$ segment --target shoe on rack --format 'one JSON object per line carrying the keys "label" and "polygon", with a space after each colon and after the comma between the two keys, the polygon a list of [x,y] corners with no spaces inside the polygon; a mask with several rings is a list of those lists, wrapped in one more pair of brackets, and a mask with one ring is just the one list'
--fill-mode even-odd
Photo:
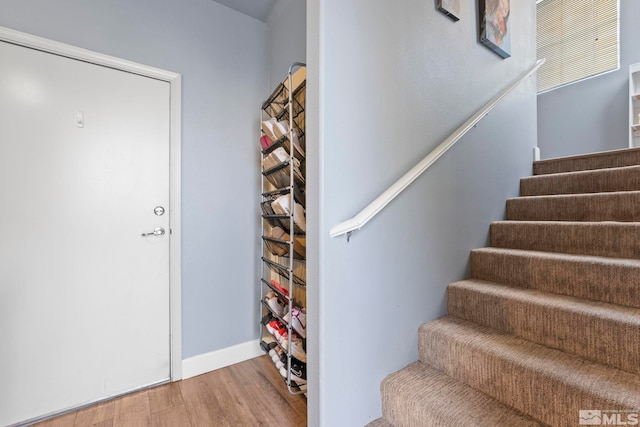
{"label": "shoe on rack", "polygon": [[278,347],[278,345],[274,338],[271,335],[267,334],[263,334],[262,338],[260,342],[260,346],[265,352],[270,354],[273,350],[274,348]]}
{"label": "shoe on rack", "polygon": [[305,258],[306,256],[306,237],[295,237],[293,246],[294,252],[294,254],[296,254],[301,258]]}
{"label": "shoe on rack", "polygon": [[[283,357],[286,358],[287,356],[280,346],[277,345],[271,349],[268,354],[274,363],[274,364],[278,364],[282,359]],[[278,368],[279,370],[279,365]]]}
{"label": "shoe on rack", "polygon": [[281,228],[279,227],[273,227],[271,230],[271,237],[282,240],[289,240],[288,234]]}
{"label": "shoe on rack", "polygon": [[282,352],[280,356],[280,358],[275,361],[275,365],[277,369],[282,369],[282,368],[287,366],[287,354],[283,352]]}
{"label": "shoe on rack", "polygon": [[274,316],[273,316],[271,312],[270,312],[263,316],[261,320],[261,324],[266,327],[271,321],[276,320]]}
{"label": "shoe on rack", "polygon": [[[279,147],[272,152],[264,158],[262,162],[263,166],[263,171],[267,171],[289,160],[290,156],[283,147]],[[299,162],[294,162],[294,166],[299,168]]]}
{"label": "shoe on rack", "polygon": [[272,125],[273,132],[278,139],[288,134],[289,130],[288,123],[285,121],[279,121],[281,122],[277,122]]}
{"label": "shoe on rack", "polygon": [[261,123],[261,127],[265,135],[269,137],[272,141],[276,141],[278,138],[275,133],[274,130],[275,125],[277,124],[277,120],[274,118],[270,118],[269,120],[263,121]]}
{"label": "shoe on rack", "polygon": [[[306,384],[307,380],[306,369],[306,363],[300,361],[292,357],[291,362],[291,380],[298,385]],[[287,378],[287,367],[286,365],[280,368],[280,373],[283,377]]]}
{"label": "shoe on rack", "polygon": [[270,349],[268,353],[272,360],[275,358],[276,360],[279,358],[278,351],[282,352],[282,351],[277,345]]}
{"label": "shoe on rack", "polygon": [[[306,352],[304,348],[304,344],[302,340],[298,335],[294,333],[290,337],[286,337],[281,341],[279,341],[281,346],[283,347],[285,351],[289,351],[289,344],[291,347],[291,355],[301,361],[306,363],[307,359],[306,356]],[[285,327],[285,335],[287,331]]]}
{"label": "shoe on rack", "polygon": [[299,144],[298,134],[296,130],[294,128],[292,132],[291,131],[293,141],[293,145],[296,151],[298,151],[303,157],[305,154],[305,153],[301,146]]}
{"label": "shoe on rack", "polygon": [[276,347],[269,351],[269,355],[276,366],[279,369],[286,364],[287,355],[281,348],[276,346]]}
{"label": "shoe on rack", "polygon": [[286,296],[289,296],[289,291],[281,286],[276,280],[272,279],[270,282],[271,285],[279,291]]}
{"label": "shoe on rack", "polygon": [[282,346],[283,341],[287,341],[287,328],[278,320],[273,320],[266,325],[267,329]]}
{"label": "shoe on rack", "polygon": [[289,324],[291,324],[292,328],[303,338],[306,338],[306,315],[304,311],[298,307],[294,306],[291,311],[291,312],[286,314],[283,319]]}
{"label": "shoe on rack", "polygon": [[285,328],[283,324],[279,320],[275,319],[269,321],[265,326],[269,333],[274,336],[277,341],[280,342],[278,338],[279,332],[280,329]]}
{"label": "shoe on rack", "polygon": [[261,341],[264,345],[264,346],[268,347],[268,350],[270,350],[277,346],[277,343],[274,337],[269,334],[263,334],[262,338],[261,336]]}
{"label": "shoe on rack", "polygon": [[261,147],[263,150],[269,147],[273,142],[273,141],[270,137],[266,135],[262,135],[260,138],[260,143]]}
{"label": "shoe on rack", "polygon": [[285,309],[284,305],[279,299],[274,291],[270,291],[264,296],[264,301],[271,311],[272,310],[277,316],[281,317],[283,316]]}
{"label": "shoe on rack", "polygon": [[[271,206],[274,212],[279,215],[291,215],[291,208],[290,204],[289,195],[282,195],[277,198],[271,202]],[[294,222],[303,232],[306,231],[305,211],[302,205],[294,201],[293,214]]]}

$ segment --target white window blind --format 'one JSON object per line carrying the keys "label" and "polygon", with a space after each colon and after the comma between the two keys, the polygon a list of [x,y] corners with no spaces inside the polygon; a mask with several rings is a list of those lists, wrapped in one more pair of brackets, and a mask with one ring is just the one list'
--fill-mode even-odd
{"label": "white window blind", "polygon": [[618,0],[542,0],[537,3],[537,59],[546,58],[545,62],[538,72],[538,92],[544,91],[592,76],[619,68],[619,23]]}

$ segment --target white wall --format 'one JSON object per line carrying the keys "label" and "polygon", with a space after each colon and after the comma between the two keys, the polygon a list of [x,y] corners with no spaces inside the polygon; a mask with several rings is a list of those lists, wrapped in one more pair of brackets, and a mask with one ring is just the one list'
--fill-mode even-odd
{"label": "white wall", "polygon": [[268,89],[267,25],[209,0],[107,0],[93,1],[71,0],[0,0],[0,25],[110,55],[180,73],[183,77],[182,216],[183,220],[182,269],[183,357],[187,358],[256,339],[258,335],[258,291],[259,161],[257,139],[258,108]]}
{"label": "white wall", "polygon": [[306,14],[307,0],[278,0],[267,18],[267,22],[269,26],[269,77],[270,87],[274,87],[285,79],[290,65],[294,62],[306,62]]}
{"label": "white wall", "polygon": [[638,31],[637,19],[640,14],[640,3],[636,0],[620,0],[620,69],[616,71],[547,92],[538,96],[538,135],[542,158],[550,158],[616,149],[627,148],[629,141],[629,118],[628,81],[629,65],[640,61],[640,50],[638,46],[640,38]]}
{"label": "white wall", "polygon": [[308,292],[318,303],[310,307],[308,339],[310,388],[309,417],[310,426],[359,426],[381,415],[379,385],[383,377],[417,359],[417,326],[445,313],[445,285],[468,275],[469,250],[487,244],[489,222],[503,217],[505,198],[518,194],[518,179],[531,173],[532,148],[536,145],[536,106],[534,78],[527,81],[391,205],[347,242],[345,238],[333,239],[327,235],[331,226],[354,215],[430,151],[509,82],[535,62],[535,2],[511,1],[512,58],[503,60],[478,42],[476,2],[461,2],[462,19],[455,24],[435,9],[434,1],[326,0],[308,4],[308,52],[309,73],[307,103],[308,238],[310,258]]}

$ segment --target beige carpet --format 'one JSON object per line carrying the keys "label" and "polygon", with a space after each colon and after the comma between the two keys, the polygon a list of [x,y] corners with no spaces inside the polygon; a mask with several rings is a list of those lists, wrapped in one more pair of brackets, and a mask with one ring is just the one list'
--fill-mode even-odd
{"label": "beige carpet", "polygon": [[578,426],[580,420],[600,416],[603,425],[634,420],[634,414],[640,413],[640,148],[534,162],[534,176],[521,179],[521,197],[507,200],[506,220],[490,224],[490,247],[471,251],[471,279],[450,284],[447,291],[448,315],[419,327],[419,360],[384,379],[381,388],[383,417],[369,426]]}

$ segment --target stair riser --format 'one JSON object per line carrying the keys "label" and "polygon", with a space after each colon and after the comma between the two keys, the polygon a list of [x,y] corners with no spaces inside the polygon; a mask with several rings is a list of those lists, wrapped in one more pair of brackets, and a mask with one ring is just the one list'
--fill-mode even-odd
{"label": "stair riser", "polygon": [[623,192],[621,193],[608,193],[589,195],[521,197],[507,200],[506,206],[507,220],[534,221],[618,221],[625,222],[640,221],[640,192]]}
{"label": "stair riser", "polygon": [[[486,337],[457,336],[449,330],[445,331],[439,329],[437,321],[421,326],[419,332],[419,353],[421,361],[498,400],[547,424],[560,427],[575,427],[578,423],[578,411],[582,409],[634,409],[640,407],[640,383],[631,385],[629,378],[631,374],[598,365],[589,365],[594,371],[592,388],[587,388],[584,383],[565,381],[566,376],[585,369],[580,359],[567,360],[562,358],[562,353],[548,348],[545,355],[528,354],[525,347],[519,351],[520,343],[506,344],[516,347],[508,354],[479,341]],[[548,367],[549,352],[558,353],[560,358],[552,367]],[[562,373],[556,374],[552,369],[561,369]]]}
{"label": "stair riser", "polygon": [[572,194],[629,191],[640,191],[640,166],[617,168],[552,175],[543,175],[523,178],[520,183],[520,192],[521,196],[530,196],[564,194]]}
{"label": "stair riser", "polygon": [[626,306],[640,308],[640,267],[631,262],[590,259],[586,261],[575,258],[565,259],[550,258],[489,252],[474,250],[471,254],[471,264],[472,278],[526,288]]}
{"label": "stair riser", "polygon": [[555,222],[503,222],[491,223],[490,232],[491,247],[518,249],[611,257],[640,259],[640,224],[610,223],[591,223]]}
{"label": "stair riser", "polygon": [[571,353],[592,361],[619,368],[629,372],[640,373],[640,352],[627,350],[631,348],[640,348],[640,313],[632,313],[633,309],[616,310],[603,304],[583,303],[572,298],[541,295],[534,291],[530,292],[513,290],[503,286],[479,285],[462,282],[448,286],[448,314],[467,320],[553,348]]}
{"label": "stair riser", "polygon": [[629,166],[640,164],[640,150],[634,149],[620,150],[600,153],[572,158],[556,159],[534,162],[533,169],[534,175],[538,175],[585,170],[589,170]]}

